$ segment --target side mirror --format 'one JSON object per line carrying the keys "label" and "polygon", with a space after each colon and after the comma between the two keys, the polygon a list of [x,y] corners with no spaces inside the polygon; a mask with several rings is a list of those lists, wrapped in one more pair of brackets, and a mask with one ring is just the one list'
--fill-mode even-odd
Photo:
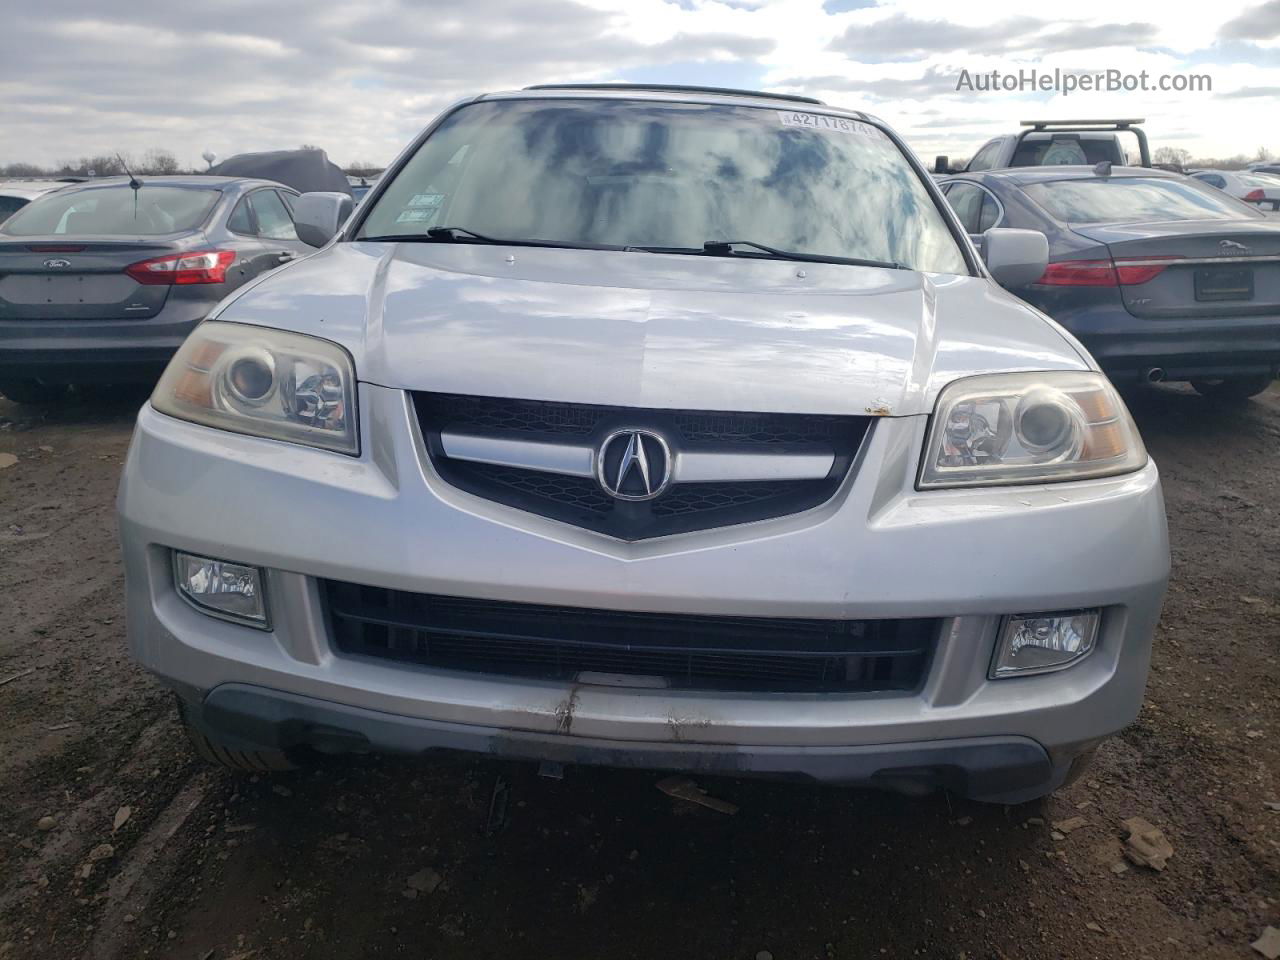
{"label": "side mirror", "polygon": [[948,174],[952,172],[949,162],[949,157],[946,155],[936,155],[933,173],[940,174]]}
{"label": "side mirror", "polygon": [[322,247],[336,234],[349,217],[353,209],[352,196],[337,192],[308,192],[294,199],[293,206],[294,222],[299,239],[313,247]]}
{"label": "side mirror", "polygon": [[1043,275],[1048,261],[1048,242],[1044,234],[1033,230],[1002,228],[992,228],[983,233],[982,254],[988,268],[997,282],[1003,287],[1020,287],[1033,283]]}

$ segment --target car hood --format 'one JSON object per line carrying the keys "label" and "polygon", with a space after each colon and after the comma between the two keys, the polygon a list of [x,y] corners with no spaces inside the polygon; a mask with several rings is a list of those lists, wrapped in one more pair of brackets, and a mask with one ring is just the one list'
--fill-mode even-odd
{"label": "car hood", "polygon": [[909,415],[928,412],[941,385],[963,376],[1006,370],[1082,369],[1090,365],[1056,325],[985,278],[777,260],[454,244],[341,242],[282,269],[224,301],[217,318],[299,331],[337,341],[353,354],[359,380],[396,388],[609,405],[803,413]]}

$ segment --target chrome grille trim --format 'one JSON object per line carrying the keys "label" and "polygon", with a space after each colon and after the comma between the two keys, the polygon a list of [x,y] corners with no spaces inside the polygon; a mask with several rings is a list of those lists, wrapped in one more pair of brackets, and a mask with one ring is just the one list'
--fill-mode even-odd
{"label": "chrome grille trim", "polygon": [[590,478],[594,476],[594,450],[587,446],[522,440],[509,438],[465,434],[449,431],[441,431],[440,440],[444,453],[451,459],[506,467]]}

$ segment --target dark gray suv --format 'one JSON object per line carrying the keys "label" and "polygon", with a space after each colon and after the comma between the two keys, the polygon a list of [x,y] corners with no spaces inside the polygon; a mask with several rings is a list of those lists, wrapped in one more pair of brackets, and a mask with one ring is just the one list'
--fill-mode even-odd
{"label": "dark gray suv", "polygon": [[111,178],[68,187],[33,201],[0,226],[0,392],[17,402],[38,402],[52,397],[68,383],[91,381],[122,382],[155,378],[188,333],[225,295],[247,281],[313,249],[299,239],[290,210],[297,192],[270,181],[188,175],[184,177]]}

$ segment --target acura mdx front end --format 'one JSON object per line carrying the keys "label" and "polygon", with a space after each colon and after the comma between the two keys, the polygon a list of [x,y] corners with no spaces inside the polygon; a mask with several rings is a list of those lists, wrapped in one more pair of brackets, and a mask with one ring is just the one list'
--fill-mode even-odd
{"label": "acura mdx front end", "polygon": [[1053,791],[1138,712],[1169,563],[1159,476],[1122,401],[1085,352],[1053,323],[1000,289],[991,270],[1042,271],[1025,236],[992,230],[983,266],[916,159],[880,120],[798,99],[714,91],[586,87],[488,95],[455,106],[408,148],[328,247],[231,297],[187,340],[140,414],[119,494],[132,654],[176,691],[191,736],[204,756],[247,770],[286,767],[312,749],[326,752],[464,750],[541,760],[803,778],[1013,802]]}

